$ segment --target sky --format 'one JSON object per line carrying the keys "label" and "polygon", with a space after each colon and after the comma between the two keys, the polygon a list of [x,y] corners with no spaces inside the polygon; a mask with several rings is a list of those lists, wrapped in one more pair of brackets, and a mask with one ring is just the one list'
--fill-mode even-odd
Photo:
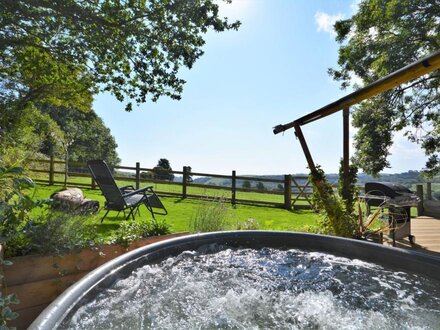
{"label": "sky", "polygon": [[[234,0],[232,4],[221,4],[221,15],[243,22],[239,30],[220,33],[208,32],[205,38],[204,54],[195,64],[191,70],[182,70],[181,77],[187,81],[180,102],[163,97],[156,103],[148,102],[139,106],[129,113],[124,111],[124,105],[108,94],[97,95],[94,102],[94,109],[110,129],[118,145],[117,151],[122,165],[133,166],[138,161],[142,167],[153,168],[161,157],[168,159],[173,170],[181,170],[183,166],[191,166],[193,172],[230,174],[233,169],[240,175],[251,175],[308,173],[306,160],[292,129],[282,134],[274,135],[272,129],[275,125],[288,123],[346,95],[351,90],[341,90],[339,85],[327,73],[328,68],[337,68],[338,47],[332,27],[336,19],[349,18],[357,9],[357,0]],[[337,113],[302,127],[315,162],[328,173],[338,173],[339,161],[342,156],[342,113]],[[426,161],[423,153],[417,146],[407,143],[405,137],[397,135],[391,151],[391,168],[384,171],[390,173],[421,169]]]}

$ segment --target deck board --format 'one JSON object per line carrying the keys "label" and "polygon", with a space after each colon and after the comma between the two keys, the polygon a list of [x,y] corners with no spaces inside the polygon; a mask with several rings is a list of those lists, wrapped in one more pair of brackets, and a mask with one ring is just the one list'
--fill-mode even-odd
{"label": "deck board", "polygon": [[[432,217],[424,216],[419,216],[411,219],[411,234],[415,236],[415,243],[412,247],[407,238],[396,241],[396,247],[403,248],[407,248],[440,256],[440,220]],[[391,242],[386,242],[389,244]]]}

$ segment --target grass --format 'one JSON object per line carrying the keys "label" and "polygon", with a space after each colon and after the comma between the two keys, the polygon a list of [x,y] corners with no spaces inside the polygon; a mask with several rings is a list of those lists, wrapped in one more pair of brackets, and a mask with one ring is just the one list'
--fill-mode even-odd
{"label": "grass", "polygon": [[[228,210],[228,218],[227,229],[236,229],[239,223],[244,222],[250,218],[255,219],[258,223],[260,229],[265,230],[298,231],[305,231],[310,227],[315,227],[319,216],[311,210],[305,210],[291,211],[279,208],[242,205],[237,205],[234,209],[230,204],[226,203]],[[199,206],[204,203],[210,203],[204,200],[192,199],[184,199],[173,197],[160,197],[168,211],[168,215],[164,216],[158,215],[155,217],[160,220],[165,219],[171,226],[172,232],[181,232],[190,230],[190,222]],[[90,218],[90,225],[97,225],[98,234],[103,238],[109,238],[119,227],[120,222],[124,220],[121,212],[118,217],[117,212],[111,211],[102,224],[100,220],[106,211],[101,210],[98,215]],[[35,199],[44,199],[49,198],[52,193],[63,188],[60,186],[50,186],[38,184],[35,194]],[[82,188],[85,197],[99,201],[102,208],[105,200],[99,190]],[[143,205],[140,209],[141,214],[140,219],[151,218],[151,215]],[[220,191],[216,191],[217,195]]]}

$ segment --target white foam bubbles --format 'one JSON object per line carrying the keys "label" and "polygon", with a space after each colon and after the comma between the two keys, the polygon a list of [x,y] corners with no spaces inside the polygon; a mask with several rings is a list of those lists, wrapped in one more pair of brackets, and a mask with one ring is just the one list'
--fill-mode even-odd
{"label": "white foam bubbles", "polygon": [[380,266],[358,260],[352,260],[322,253],[293,250],[284,251],[266,248],[259,250],[226,248],[216,245],[202,247],[199,251],[187,251],[175,257],[171,257],[156,265],[146,265],[136,270],[128,277],[120,280],[76,311],[67,327],[78,329],[151,329],[369,329],[410,329],[414,328],[429,329],[440,322],[439,301],[440,294],[438,283],[421,281],[421,277],[384,269]]}

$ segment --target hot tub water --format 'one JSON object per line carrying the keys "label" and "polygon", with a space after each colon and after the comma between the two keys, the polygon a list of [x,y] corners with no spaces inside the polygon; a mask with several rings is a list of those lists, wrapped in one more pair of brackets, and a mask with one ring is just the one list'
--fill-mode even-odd
{"label": "hot tub water", "polygon": [[94,299],[80,306],[61,324],[61,328],[84,329],[258,329],[435,329],[440,327],[440,286],[438,282],[418,275],[387,269],[375,264],[319,252],[309,252],[297,249],[280,250],[272,248],[252,249],[237,249],[211,243],[194,251],[186,251],[155,264],[148,264],[133,271],[130,276],[116,280],[111,286],[97,294]]}

